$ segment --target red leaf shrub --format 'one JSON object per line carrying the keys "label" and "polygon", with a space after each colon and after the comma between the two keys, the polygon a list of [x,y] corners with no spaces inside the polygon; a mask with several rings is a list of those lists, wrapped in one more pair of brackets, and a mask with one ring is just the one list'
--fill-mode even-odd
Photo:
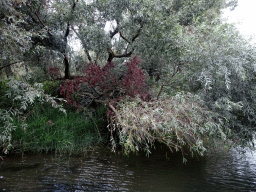
{"label": "red leaf shrub", "polygon": [[63,95],[67,102],[67,104],[78,107],[75,95],[77,93],[80,91],[80,86],[82,81],[80,80],[83,78],[74,78],[74,80],[65,80],[65,82],[64,83],[60,85],[61,90],[60,91],[60,95]]}
{"label": "red leaf shrub", "polygon": [[136,97],[138,95],[144,100],[149,100],[150,95],[147,90],[148,88],[147,84],[146,83],[146,76],[144,72],[138,65],[142,62],[140,58],[136,55],[135,57],[128,62],[126,63],[127,69],[128,67],[127,73],[123,80],[122,80],[120,84],[121,84],[122,88],[126,90],[128,95],[132,97]]}
{"label": "red leaf shrub", "polygon": [[[120,81],[113,72],[115,66],[112,62],[108,62],[103,68],[92,63],[90,63],[88,67],[85,68],[84,73],[84,77],[76,78],[73,80],[66,80],[61,86],[61,90],[60,94],[64,96],[67,101],[67,103],[74,106],[78,106],[77,103],[76,98],[74,95],[80,91],[80,85],[85,84],[86,82],[87,87],[97,88],[107,98],[107,102],[113,106],[116,107],[117,102],[126,97],[126,96],[135,97],[138,95],[142,100],[150,100],[150,95],[146,81],[146,76],[143,70],[138,66],[142,62],[138,55],[133,58],[129,60],[126,64],[127,68],[127,72],[123,75],[122,73],[123,77]],[[113,112],[108,110],[108,115],[112,117]],[[121,93],[114,95],[115,91],[120,92],[121,89],[122,95]]]}
{"label": "red leaf shrub", "polygon": [[49,67],[47,71],[47,72],[53,80],[54,76],[55,77],[59,78],[60,76],[59,68],[57,67]]}
{"label": "red leaf shrub", "polygon": [[84,82],[82,83],[87,83],[89,87],[97,87],[102,91],[110,90],[116,87],[118,83],[117,80],[116,76],[110,72],[111,70],[115,68],[115,66],[112,62],[108,62],[103,68],[99,68],[101,67],[95,65],[92,63],[89,64],[89,65],[84,71],[85,76],[82,81]]}

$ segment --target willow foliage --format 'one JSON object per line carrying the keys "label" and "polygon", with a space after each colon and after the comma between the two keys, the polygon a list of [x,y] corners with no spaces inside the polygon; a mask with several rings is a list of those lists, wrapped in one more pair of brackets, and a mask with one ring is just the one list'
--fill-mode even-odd
{"label": "willow foliage", "polygon": [[186,52],[184,55],[189,63],[188,68],[190,75],[187,76],[190,81],[190,88],[204,99],[210,109],[218,112],[225,122],[225,126],[230,128],[233,132],[233,138],[243,146],[254,146],[254,136],[256,128],[256,124],[255,111],[256,113],[255,102],[255,77],[256,55],[254,44],[245,40],[233,26],[228,24],[222,24],[218,22],[211,26],[204,23],[193,28],[193,32],[186,36],[187,40]]}
{"label": "willow foliage", "polygon": [[[138,98],[128,101],[130,100],[123,101],[119,103],[120,107],[116,114],[116,119],[113,123],[111,132],[116,131],[119,137],[119,143],[123,148],[125,153],[136,152],[144,149],[147,153],[151,153],[151,149],[154,147],[155,143],[162,143],[172,150],[185,152],[188,148],[192,155],[195,154],[203,155],[206,150],[205,142],[208,141],[213,144],[215,139],[220,139],[227,142],[228,140],[230,130],[223,130],[223,122],[217,118],[218,114],[211,111],[204,107],[203,101],[198,96],[188,93],[181,92],[172,97],[167,97],[150,102],[143,101]],[[116,144],[112,137],[114,150]]]}

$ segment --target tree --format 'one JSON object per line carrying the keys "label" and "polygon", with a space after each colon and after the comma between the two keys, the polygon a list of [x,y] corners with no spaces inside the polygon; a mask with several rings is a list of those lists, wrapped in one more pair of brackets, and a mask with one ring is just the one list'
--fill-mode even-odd
{"label": "tree", "polygon": [[[234,8],[237,1],[213,0],[209,1],[191,0],[154,1],[148,0],[64,0],[47,1],[43,0],[37,1],[32,0],[14,1],[7,0],[2,2],[4,8],[1,12],[1,31],[3,38],[3,48],[1,52],[2,60],[7,64],[1,64],[1,69],[5,68],[15,62],[33,58],[39,59],[31,65],[38,65],[39,60],[43,61],[41,67],[45,69],[54,63],[63,60],[64,72],[64,77],[69,80],[71,63],[70,57],[74,57],[68,43],[72,39],[72,35],[76,36],[81,42],[86,58],[84,62],[87,66],[85,74],[91,78],[85,77],[87,85],[105,92],[100,83],[112,82],[111,90],[124,84],[114,84],[111,78],[115,77],[120,82],[125,79],[129,69],[125,64],[130,57],[139,54],[143,61],[142,66],[151,78],[152,85],[161,89],[155,91],[156,100],[161,99],[161,93],[174,94],[181,90],[190,91],[200,96],[206,102],[209,109],[219,114],[216,121],[224,122],[223,133],[229,135],[229,139],[244,146],[252,144],[256,122],[254,117],[255,107],[254,73],[255,53],[254,48],[246,46],[247,44],[239,35],[231,25],[223,24],[220,19],[221,9],[227,6]],[[115,63],[116,76],[102,76],[98,74],[94,74],[98,82],[92,85],[93,76],[89,76],[91,70],[104,73],[104,69],[111,64]],[[135,74],[143,74],[143,84],[146,79],[142,72]],[[93,96],[86,92],[86,98]],[[74,78],[74,82],[78,82],[79,78]],[[110,93],[107,98],[113,98]],[[77,90],[81,88],[79,82]],[[133,92],[130,86],[128,91]],[[138,67],[136,71],[142,71]],[[71,85],[73,81],[67,81]],[[17,55],[13,54],[13,49]],[[6,57],[4,52],[8,52]]]}
{"label": "tree", "polygon": [[[27,58],[33,58],[34,53],[37,53],[36,57],[43,59],[48,58],[49,50],[57,52],[56,58],[62,58],[65,68],[64,72],[65,78],[69,78],[70,74],[70,64],[69,57],[70,51],[67,43],[73,31],[81,41],[89,62],[96,62],[103,61],[102,66],[116,58],[123,58],[120,63],[126,58],[139,53],[145,62],[144,68],[151,74],[159,68],[168,65],[174,59],[173,55],[180,49],[179,44],[181,25],[191,25],[198,19],[204,20],[206,14],[208,14],[208,19],[212,19],[209,15],[210,9],[219,14],[220,10],[224,5],[225,0],[216,0],[207,2],[195,1],[153,1],[145,0],[141,1],[133,0],[99,0],[95,1],[77,0],[64,0],[48,1],[44,0],[36,1],[32,0],[28,1],[16,1],[6,0],[1,3],[5,9],[2,11],[11,9],[13,14],[19,15],[22,19],[15,25],[4,25],[9,27],[13,26],[20,31],[26,32],[31,40],[28,44],[27,48],[22,51],[31,50],[24,56]],[[107,24],[113,24],[109,32],[104,31]],[[161,61],[160,67],[153,64],[157,61]],[[11,30],[7,30],[11,32],[13,37],[17,36]],[[14,46],[20,47],[18,43]],[[28,36],[23,35],[24,38]],[[162,73],[160,69],[159,73]]]}
{"label": "tree", "polygon": [[7,69],[7,71],[11,72],[11,65],[22,62],[23,57],[23,53],[30,49],[31,45],[31,33],[27,32],[23,27],[19,27],[24,24],[24,20],[25,16],[19,12],[20,5],[21,3],[13,1],[5,0],[0,2],[1,9],[0,12],[0,34],[1,38],[0,45],[0,73],[3,69]]}
{"label": "tree", "polygon": [[255,61],[255,47],[241,37],[241,36],[235,27],[229,24],[223,24],[217,21],[211,25],[207,25],[204,23],[198,24],[186,37],[187,44],[185,57],[189,64],[189,67],[186,79],[190,86],[190,90],[201,96],[205,101],[210,109],[219,113],[219,118],[225,122],[225,126],[232,130],[232,135],[231,139],[242,146],[254,146],[254,138],[256,127],[254,114],[256,109],[255,106]]}

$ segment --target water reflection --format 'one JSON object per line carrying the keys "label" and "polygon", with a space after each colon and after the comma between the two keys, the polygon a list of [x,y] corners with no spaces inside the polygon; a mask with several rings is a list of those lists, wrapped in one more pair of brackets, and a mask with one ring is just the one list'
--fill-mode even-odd
{"label": "water reflection", "polygon": [[168,156],[169,160],[166,159],[166,155],[159,152],[153,155],[149,158],[142,156],[130,156],[129,158],[113,155],[103,156],[96,154],[88,158],[82,157],[65,157],[50,155],[44,155],[28,156],[24,158],[13,157],[7,158],[0,163],[0,191],[53,191],[57,192],[62,191],[74,191],[78,192],[87,191],[172,191],[176,192],[199,191],[255,191],[256,187],[256,168],[255,159],[256,151],[253,155],[249,153],[246,154],[246,159],[236,151],[225,153],[221,151],[209,153],[205,158],[198,160],[191,160],[186,164],[181,164],[181,157],[177,155]]}
{"label": "water reflection", "polygon": [[237,191],[256,191],[256,152],[251,153],[247,151],[244,156],[236,151],[233,151],[228,154],[222,153],[216,153],[212,155],[207,158],[208,160],[205,168],[206,182],[217,189],[223,191],[229,191],[233,189]]}

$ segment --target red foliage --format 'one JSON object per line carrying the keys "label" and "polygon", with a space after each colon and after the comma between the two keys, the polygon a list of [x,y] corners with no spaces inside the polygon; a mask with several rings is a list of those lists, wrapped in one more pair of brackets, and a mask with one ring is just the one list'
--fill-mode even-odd
{"label": "red foliage", "polygon": [[[123,76],[123,77],[120,81],[112,71],[116,66],[111,62],[109,62],[102,68],[91,63],[89,65],[84,71],[84,77],[76,78],[73,80],[66,80],[61,86],[61,92],[60,94],[64,96],[67,101],[69,105],[77,106],[77,103],[75,99],[74,95],[80,91],[80,85],[86,83],[88,87],[98,88],[101,92],[107,98],[109,103],[115,107],[118,101],[125,98],[125,96],[135,97],[138,95],[141,99],[145,100],[149,100],[150,96],[148,91],[148,87],[146,84],[146,76],[143,71],[138,65],[142,62],[139,57],[140,56],[136,56],[132,59],[126,63],[127,68],[127,72]],[[116,90],[122,90],[122,93],[125,93],[125,95],[121,94],[113,95]],[[109,112],[108,116],[112,116],[112,112],[110,110]]]}
{"label": "red foliage", "polygon": [[98,87],[101,91],[105,91],[111,89],[112,89],[117,86],[117,79],[115,75],[111,73],[111,69],[115,68],[115,66],[112,62],[108,62],[103,68],[99,68],[101,67],[95,65],[92,63],[90,63],[88,67],[84,70],[85,77],[83,79],[83,83],[88,83],[88,86],[91,87]]}
{"label": "red foliage", "polygon": [[56,77],[59,78],[60,76],[59,68],[57,67],[49,67],[47,72],[51,77],[52,78]]}
{"label": "red foliage", "polygon": [[80,86],[82,81],[81,82],[81,78],[74,78],[74,80],[67,80],[62,84],[60,85],[61,91],[60,89],[60,94],[63,95],[67,102],[67,104],[71,105],[79,107],[78,106],[75,98],[74,96],[76,92],[77,94],[80,90]]}
{"label": "red foliage", "polygon": [[126,89],[128,95],[132,97],[136,97],[138,95],[144,100],[148,100],[150,96],[150,95],[147,90],[148,88],[148,86],[146,84],[146,76],[142,69],[138,66],[142,61],[141,60],[139,57],[140,56],[136,56],[128,62],[127,61],[126,65],[128,69],[127,73],[125,77],[121,82],[120,85],[121,83],[122,88]]}

